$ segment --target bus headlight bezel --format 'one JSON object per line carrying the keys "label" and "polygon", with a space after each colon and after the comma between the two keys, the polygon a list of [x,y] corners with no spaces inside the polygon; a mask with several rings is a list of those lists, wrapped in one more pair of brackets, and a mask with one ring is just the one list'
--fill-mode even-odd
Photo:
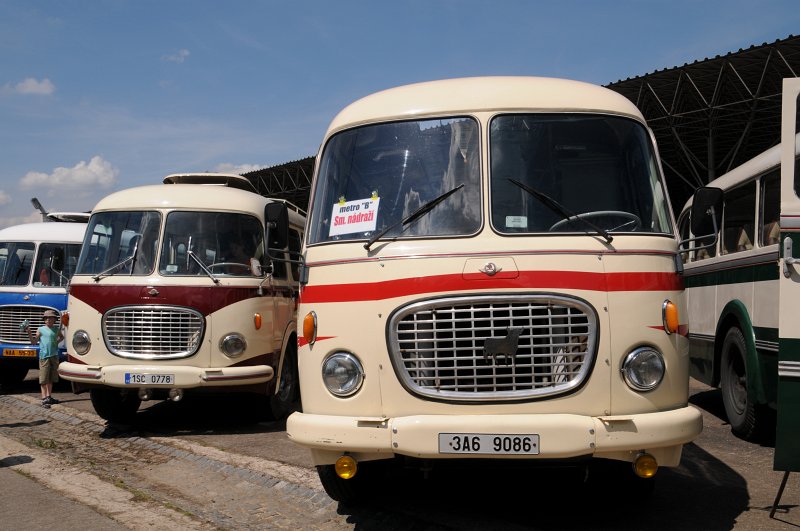
{"label": "bus headlight bezel", "polygon": [[335,396],[340,397],[347,397],[351,396],[359,391],[363,383],[365,377],[363,366],[359,360],[354,354],[343,351],[336,351],[326,357],[323,361],[321,369],[321,373],[324,385],[329,392]]}
{"label": "bus headlight bezel", "polygon": [[229,333],[222,337],[219,342],[219,350],[226,356],[230,358],[235,358],[240,356],[247,350],[247,342],[245,338],[242,334],[234,332],[235,333]]}
{"label": "bus headlight bezel", "polygon": [[620,371],[626,384],[632,389],[638,392],[648,392],[657,388],[663,380],[666,371],[666,367],[663,355],[659,350],[654,347],[648,346],[641,346],[631,351],[624,359]]}
{"label": "bus headlight bezel", "polygon": [[85,330],[79,329],[73,333],[73,336],[71,342],[73,348],[78,355],[84,355],[88,353],[91,348],[92,343],[89,334]]}

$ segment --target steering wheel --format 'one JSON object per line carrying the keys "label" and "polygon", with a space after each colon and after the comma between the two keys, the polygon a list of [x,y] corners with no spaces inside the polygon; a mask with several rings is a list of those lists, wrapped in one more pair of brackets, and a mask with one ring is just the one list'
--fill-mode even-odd
{"label": "steering wheel", "polygon": [[552,225],[548,231],[558,231],[563,227],[570,224],[575,224],[580,218],[589,221],[600,218],[624,218],[626,222],[613,228],[607,230],[617,230],[627,225],[634,224],[630,231],[636,231],[641,228],[641,219],[635,214],[624,211],[618,211],[609,210],[605,211],[592,211],[579,214],[560,220]]}
{"label": "steering wheel", "polygon": [[224,267],[237,268],[249,271],[250,273],[250,266],[246,264],[241,263],[229,262],[219,262],[207,266],[208,270],[214,272],[212,271],[216,268]]}

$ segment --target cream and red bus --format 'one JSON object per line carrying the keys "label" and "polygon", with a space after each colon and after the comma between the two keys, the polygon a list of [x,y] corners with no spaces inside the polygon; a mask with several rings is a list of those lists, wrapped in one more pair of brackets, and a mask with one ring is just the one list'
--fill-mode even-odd
{"label": "cream and red bus", "polygon": [[310,449],[324,487],[335,500],[354,500],[365,494],[388,462],[428,468],[445,459],[490,459],[591,464],[617,471],[646,492],[658,466],[678,466],[683,446],[702,431],[701,413],[688,404],[688,349],[685,299],[675,226],[653,137],[638,109],[627,99],[607,89],[580,82],[547,78],[500,77],[444,80],[390,89],[361,99],[342,110],[331,123],[317,159],[305,243],[299,317],[303,322],[298,355],[303,410],[290,415],[286,429],[291,440]]}
{"label": "cream and red bus", "polygon": [[164,184],[132,188],[111,194],[99,202],[92,213],[70,290],[69,311],[73,317],[68,342],[68,360],[60,365],[59,375],[72,382],[74,392],[89,391],[95,411],[103,418],[114,421],[129,420],[144,399],[181,399],[187,391],[236,391],[257,393],[271,397],[268,413],[275,417],[288,414],[299,401],[296,367],[296,319],[299,267],[297,260],[305,222],[304,213],[292,204],[260,196],[245,177],[220,174],[178,174],[165,177]]}

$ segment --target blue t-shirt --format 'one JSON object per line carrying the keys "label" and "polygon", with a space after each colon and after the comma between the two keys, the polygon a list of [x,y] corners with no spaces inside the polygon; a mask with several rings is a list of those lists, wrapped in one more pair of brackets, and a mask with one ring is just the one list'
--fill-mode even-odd
{"label": "blue t-shirt", "polygon": [[45,359],[51,357],[58,356],[58,329],[49,327],[43,324],[38,330],[39,336],[39,359]]}

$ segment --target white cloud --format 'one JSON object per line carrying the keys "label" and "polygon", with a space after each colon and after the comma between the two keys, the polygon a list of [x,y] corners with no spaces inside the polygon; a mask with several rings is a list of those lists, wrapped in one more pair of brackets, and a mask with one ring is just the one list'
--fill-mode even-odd
{"label": "white cloud", "polygon": [[5,84],[2,88],[2,93],[29,95],[50,95],[55,91],[56,87],[49,79],[45,78],[40,81],[33,78],[27,78],[15,85]]}
{"label": "white cloud", "polygon": [[3,205],[8,204],[11,202],[11,198],[4,190],[0,190],[0,205]]}
{"label": "white cloud", "polygon": [[214,168],[214,172],[243,175],[242,174],[257,170],[266,167],[266,165],[245,164],[241,164],[237,165],[230,163],[221,163]]}
{"label": "white cloud", "polygon": [[116,182],[116,178],[119,172],[111,163],[98,156],[93,156],[89,162],[81,161],[72,168],[56,167],[51,174],[29,171],[20,181],[20,189],[39,189],[46,190],[48,196],[54,196],[69,190],[80,194],[93,192],[98,188],[111,188]]}
{"label": "white cloud", "polygon": [[161,57],[163,61],[179,63],[183,63],[190,54],[189,50],[185,49],[180,49],[175,54],[165,55]]}
{"label": "white cloud", "polygon": [[26,223],[33,223],[42,221],[42,215],[38,211],[34,211],[29,214],[25,216],[0,217],[0,229]]}

